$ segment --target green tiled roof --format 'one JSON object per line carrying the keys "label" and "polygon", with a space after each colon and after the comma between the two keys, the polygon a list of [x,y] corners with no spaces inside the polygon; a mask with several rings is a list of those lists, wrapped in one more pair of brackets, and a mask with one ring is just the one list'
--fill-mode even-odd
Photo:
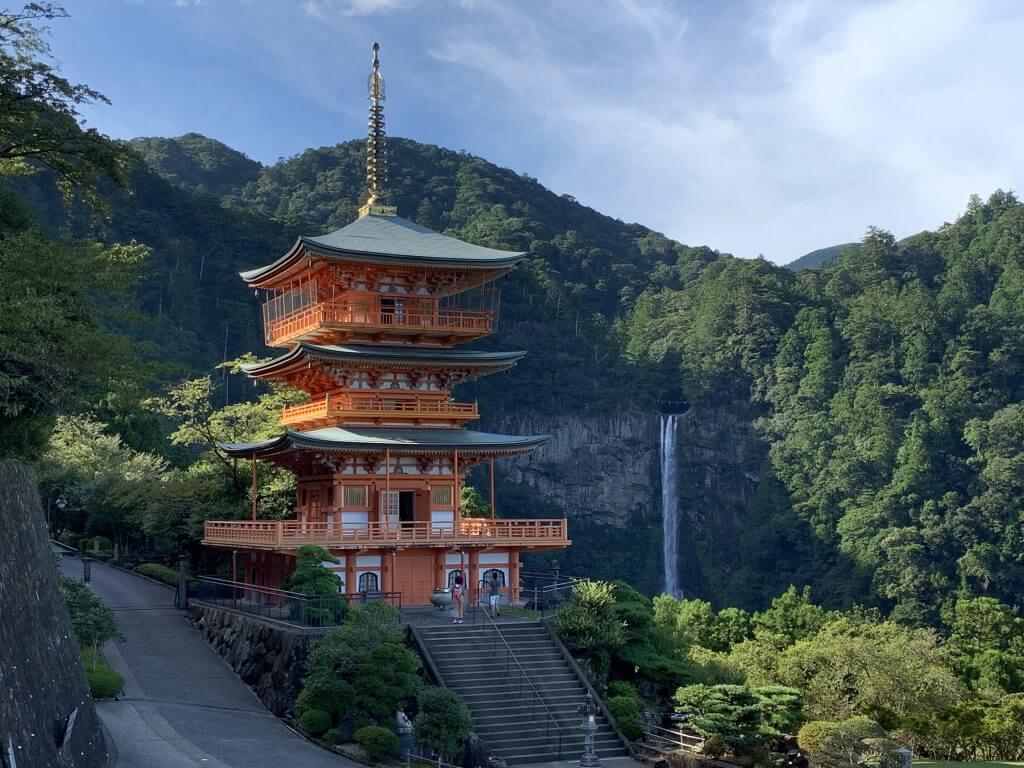
{"label": "green tiled roof", "polygon": [[468,243],[440,234],[401,217],[371,214],[357,219],[346,226],[325,235],[313,237],[301,236],[289,253],[267,266],[240,273],[243,279],[252,282],[277,269],[293,258],[300,245],[313,252],[330,257],[357,257],[364,260],[399,264],[489,268],[510,268],[524,257],[525,253],[488,248]]}
{"label": "green tiled roof", "polygon": [[370,429],[327,427],[308,431],[285,431],[280,437],[249,443],[236,444],[222,443],[219,447],[231,456],[245,458],[255,454],[259,457],[274,455],[294,449],[309,449],[319,451],[361,451],[382,452],[388,449],[395,453],[447,452],[456,450],[488,454],[517,454],[532,451],[548,440],[548,436],[513,436],[459,429]]}
{"label": "green tiled roof", "polygon": [[319,345],[300,343],[289,351],[269,361],[241,365],[242,369],[251,376],[257,376],[286,364],[310,358],[314,359],[374,363],[399,363],[430,364],[470,368],[491,368],[502,369],[510,367],[525,356],[525,351],[501,352],[491,352],[459,349],[358,345]]}

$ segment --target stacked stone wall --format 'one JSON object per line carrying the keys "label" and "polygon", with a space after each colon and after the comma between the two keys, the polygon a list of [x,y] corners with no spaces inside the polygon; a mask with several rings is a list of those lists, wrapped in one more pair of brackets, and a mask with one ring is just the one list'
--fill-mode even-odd
{"label": "stacked stone wall", "polygon": [[12,461],[0,462],[0,595],[0,755],[0,765],[27,768],[42,766],[49,768],[98,768],[107,764],[105,744],[65,605],[59,594],[57,565],[47,531],[35,480],[27,466]]}

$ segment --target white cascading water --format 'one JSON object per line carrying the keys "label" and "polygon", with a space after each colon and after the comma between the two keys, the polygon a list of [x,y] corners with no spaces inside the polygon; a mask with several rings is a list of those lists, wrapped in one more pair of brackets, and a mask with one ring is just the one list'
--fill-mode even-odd
{"label": "white cascading water", "polygon": [[676,442],[676,414],[662,415],[660,441],[660,459],[662,498],[664,594],[680,598],[678,551],[678,492]]}

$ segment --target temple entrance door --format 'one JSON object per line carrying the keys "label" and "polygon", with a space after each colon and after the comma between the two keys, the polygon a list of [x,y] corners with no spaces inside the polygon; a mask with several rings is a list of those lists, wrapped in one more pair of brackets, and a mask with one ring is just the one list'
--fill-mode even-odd
{"label": "temple entrance door", "polygon": [[408,527],[415,519],[415,491],[401,491],[399,494],[399,520],[402,524],[403,528]]}
{"label": "temple entrance door", "polygon": [[400,551],[396,558],[394,590],[402,593],[403,605],[412,605],[429,604],[429,597],[434,588],[435,563],[433,554],[413,554],[410,550]]}

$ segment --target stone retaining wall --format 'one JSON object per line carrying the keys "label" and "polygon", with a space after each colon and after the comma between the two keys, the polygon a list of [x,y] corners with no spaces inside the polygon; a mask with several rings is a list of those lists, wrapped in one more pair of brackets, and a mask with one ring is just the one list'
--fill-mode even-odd
{"label": "stone retaining wall", "polygon": [[189,619],[215,651],[222,656],[243,681],[250,686],[268,709],[279,717],[289,714],[301,689],[310,643],[318,637],[319,633],[292,628],[226,609],[193,603],[189,609]]}
{"label": "stone retaining wall", "polygon": [[[57,563],[47,533],[35,480],[29,468],[14,461],[0,462],[0,585],[0,752],[4,753],[0,765],[16,764],[20,767],[42,766],[57,768],[99,768],[107,763],[106,749],[66,607],[58,592]],[[74,712],[74,722],[69,726],[69,718]]]}

